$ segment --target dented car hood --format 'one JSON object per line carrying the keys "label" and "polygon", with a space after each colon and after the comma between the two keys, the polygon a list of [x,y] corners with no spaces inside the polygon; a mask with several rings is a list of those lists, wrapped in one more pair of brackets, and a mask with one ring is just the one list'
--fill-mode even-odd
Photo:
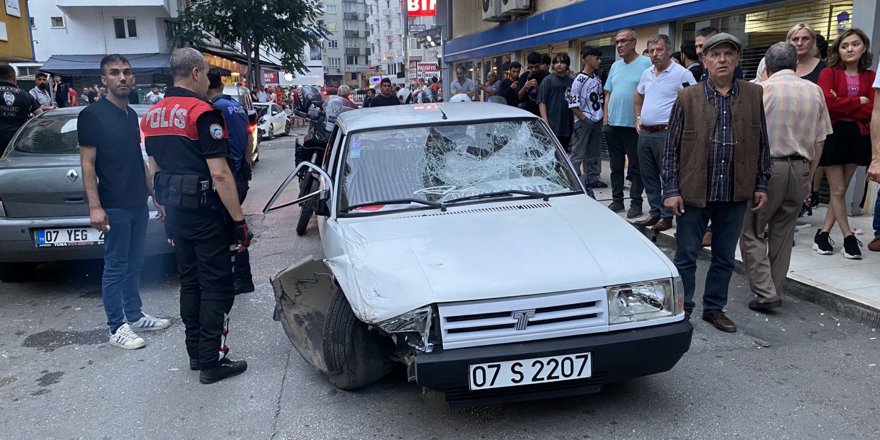
{"label": "dented car hood", "polygon": [[364,322],[376,323],[432,303],[469,301],[567,291],[677,276],[674,266],[645,236],[599,203],[583,195],[552,197],[546,202],[539,199],[518,199],[450,207],[444,212],[437,210],[409,211],[364,217],[338,219],[344,248],[336,255],[325,260],[345,293],[356,315]]}

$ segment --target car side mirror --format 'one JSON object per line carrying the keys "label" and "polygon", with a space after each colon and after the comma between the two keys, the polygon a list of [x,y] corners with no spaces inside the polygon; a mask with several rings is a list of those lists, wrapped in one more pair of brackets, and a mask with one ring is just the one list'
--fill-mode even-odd
{"label": "car side mirror", "polygon": [[330,208],[331,193],[328,189],[324,189],[320,191],[319,198],[315,207],[315,214],[319,216],[329,217],[331,211]]}
{"label": "car side mirror", "polygon": [[[316,195],[319,195],[318,209],[323,210],[325,207],[327,214],[317,214],[320,215],[329,215],[329,202],[332,198],[333,190],[332,178],[319,166],[307,161],[302,161],[299,164],[276,190],[263,209],[263,213],[272,212],[289,206],[296,205]],[[278,206],[274,206],[275,202],[279,199],[284,190],[297,176],[302,168],[306,168],[320,174],[324,183],[323,188],[317,191],[302,196],[290,202],[285,203]]]}

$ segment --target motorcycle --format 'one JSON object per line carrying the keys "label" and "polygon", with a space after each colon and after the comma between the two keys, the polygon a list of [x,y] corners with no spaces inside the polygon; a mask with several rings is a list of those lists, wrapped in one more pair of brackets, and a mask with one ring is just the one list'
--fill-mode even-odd
{"label": "motorcycle", "polygon": [[[297,139],[295,146],[295,166],[304,161],[319,165],[323,160],[323,156],[331,132],[327,128],[325,112],[319,107],[312,105],[307,113],[299,110],[294,110],[294,115],[309,120],[309,128],[301,144]],[[303,166],[297,173],[300,191],[297,198],[300,199],[319,190],[319,176],[314,172]],[[314,213],[317,200],[317,194],[300,203],[301,210],[296,229],[296,233],[301,236],[305,234],[310,220]]]}

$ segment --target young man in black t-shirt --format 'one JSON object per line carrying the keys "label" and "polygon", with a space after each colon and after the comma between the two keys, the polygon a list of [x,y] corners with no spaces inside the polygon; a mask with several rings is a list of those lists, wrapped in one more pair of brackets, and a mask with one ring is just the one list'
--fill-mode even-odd
{"label": "young man in black t-shirt", "polygon": [[10,65],[0,65],[0,156],[2,156],[15,133],[32,115],[37,115],[43,112],[38,102],[27,92],[17,87],[15,70]]}
{"label": "young man in black t-shirt", "polygon": [[383,78],[380,83],[380,94],[371,100],[370,107],[379,107],[384,106],[399,105],[401,104],[399,99],[396,95],[390,79],[386,78]]}
{"label": "young man in black t-shirt", "polygon": [[572,78],[568,76],[570,61],[568,54],[560,53],[555,56],[552,61],[552,67],[553,73],[545,78],[540,83],[537,100],[541,117],[546,121],[566,151],[570,152],[570,141],[573,130],[574,118],[569,108],[571,94]]}
{"label": "young man in black t-shirt", "polygon": [[518,93],[519,103],[519,107],[528,111],[540,117],[540,112],[538,104],[538,87],[547,74],[541,67],[542,55],[536,52],[532,52],[527,57],[527,71],[520,76],[519,83],[520,88]]}
{"label": "young man in black t-shirt", "polygon": [[517,107],[519,103],[518,91],[519,87],[519,78],[522,67],[520,63],[515,61],[505,65],[506,78],[501,83],[499,91],[499,96],[503,97],[506,101],[507,105]]}
{"label": "young man in black t-shirt", "polygon": [[108,55],[101,60],[101,79],[108,91],[107,97],[85,108],[78,116],[77,126],[84,185],[89,205],[91,226],[104,234],[105,255],[102,282],[102,296],[110,333],[110,345],[126,349],[136,349],[144,346],[145,342],[135,331],[159,330],[170,326],[170,320],[157,318],[143,313],[139,290],[139,278],[143,261],[148,217],[147,196],[153,189],[141,151],[138,118],[134,110],[128,106],[128,97],[135,84],[129,61],[121,55]]}

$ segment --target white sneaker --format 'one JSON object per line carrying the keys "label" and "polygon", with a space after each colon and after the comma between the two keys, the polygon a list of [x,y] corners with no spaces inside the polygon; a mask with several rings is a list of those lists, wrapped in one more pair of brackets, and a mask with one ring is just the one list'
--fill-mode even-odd
{"label": "white sneaker", "polygon": [[109,345],[120,347],[120,348],[132,350],[141,348],[145,346],[145,341],[140,337],[130,328],[128,324],[124,324],[118,328],[116,332],[111,334],[109,340]]}
{"label": "white sneaker", "polygon": [[171,323],[169,319],[156,318],[148,314],[144,314],[138,321],[129,324],[131,328],[142,331],[151,331],[164,329],[169,327]]}

